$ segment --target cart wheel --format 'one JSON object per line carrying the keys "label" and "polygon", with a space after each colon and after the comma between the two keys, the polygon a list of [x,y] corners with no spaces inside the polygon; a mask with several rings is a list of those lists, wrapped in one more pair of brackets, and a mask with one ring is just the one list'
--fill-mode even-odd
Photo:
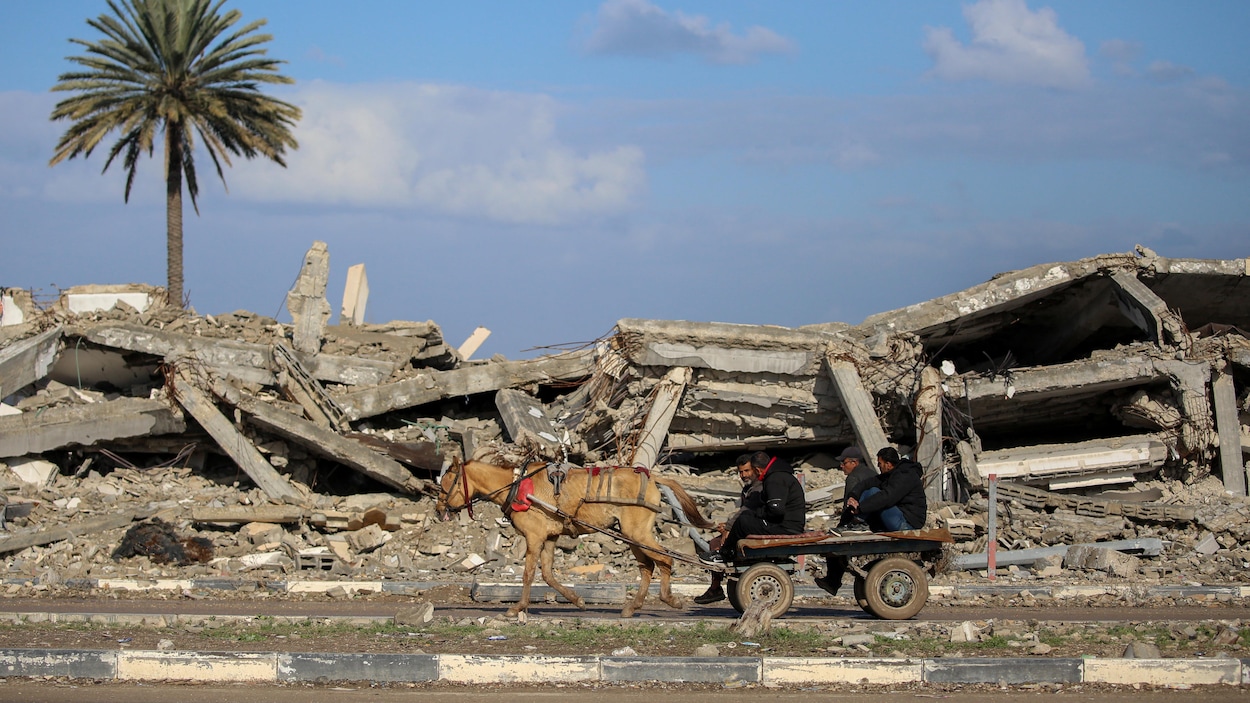
{"label": "cart wheel", "polygon": [[744,612],[745,608],[739,597],[739,579],[735,577],[727,579],[727,594],[730,605],[739,613]]}
{"label": "cart wheel", "polygon": [[742,611],[755,601],[771,601],[771,616],[775,618],[784,614],[792,604],[794,589],[788,573],[776,564],[764,562],[750,567],[741,577],[736,590]]}
{"label": "cart wheel", "polygon": [[866,596],[865,578],[855,574],[853,582],[853,591],[855,602],[859,607],[867,612],[872,613],[868,609],[868,602]]}
{"label": "cart wheel", "polygon": [[890,557],[874,563],[868,571],[864,589],[868,612],[880,618],[895,620],[909,618],[919,613],[925,604],[928,594],[928,583],[926,575],[920,566],[909,559],[898,557]]}

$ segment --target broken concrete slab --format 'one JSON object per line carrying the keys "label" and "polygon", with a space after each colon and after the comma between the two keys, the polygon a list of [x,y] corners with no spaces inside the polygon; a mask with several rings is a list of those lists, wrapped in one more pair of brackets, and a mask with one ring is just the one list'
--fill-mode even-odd
{"label": "broken concrete slab", "polygon": [[1165,444],[1150,435],[1118,437],[1067,444],[1048,444],[982,452],[976,459],[976,469],[983,479],[994,473],[1001,479],[1045,483],[1053,490],[1057,486],[1072,488],[1095,484],[1090,481],[1119,483],[1132,482],[1134,474],[1150,471],[1163,465],[1168,456]]}
{"label": "broken concrete slab", "polygon": [[391,459],[382,456],[370,449],[309,421],[245,395],[236,388],[224,382],[214,380],[212,387],[215,394],[248,415],[248,421],[262,428],[299,443],[313,452],[336,460],[384,484],[408,493],[416,493],[429,489],[430,483],[413,476],[410,471]]}
{"label": "broken concrete slab", "polygon": [[136,398],[120,398],[112,401],[45,408],[38,412],[28,412],[0,417],[0,457],[14,457],[74,446],[91,446],[100,442],[122,438],[179,434],[187,429],[182,413],[174,409],[165,401]]}
{"label": "broken concrete slab", "polygon": [[814,373],[812,366],[818,357],[817,351],[829,337],[817,333],[772,326],[623,319],[617,322],[618,333],[625,341],[623,346],[630,361],[641,366],[679,367],[684,366],[736,372],[796,374],[807,368]]}
{"label": "broken concrete slab", "polygon": [[294,399],[304,410],[306,416],[315,423],[329,429],[343,431],[349,428],[344,411],[317,380],[309,374],[293,351],[283,344],[275,344],[272,349],[272,357],[277,371],[276,376],[277,381],[288,397]]}
{"label": "broken concrete slab", "polygon": [[[103,346],[146,354],[165,359],[190,357],[217,373],[246,382],[270,385],[275,383],[270,346],[209,337],[197,337],[164,331],[131,322],[104,321],[97,323],[78,324],[66,329],[66,333]],[[381,383],[391,375],[395,367],[393,363],[368,359],[339,357],[323,354],[298,357],[310,374],[318,380],[348,385],[367,385]]]}
{"label": "broken concrete slab", "polygon": [[218,444],[273,502],[299,503],[302,496],[288,481],[275,470],[248,439],[238,432],[204,392],[200,390],[190,372],[186,368],[181,368],[169,378],[178,401],[214,439]]}
{"label": "broken concrete slab", "polygon": [[539,400],[520,390],[505,388],[496,392],[495,403],[512,443],[534,452],[539,456],[550,459],[564,459],[562,448],[562,439],[569,433],[566,428],[556,426]]}
{"label": "broken concrete slab", "polygon": [[426,371],[408,379],[342,394],[336,398],[351,420],[357,420],[448,398],[496,391],[502,388],[537,383],[575,380],[589,376],[593,367],[593,351],[581,350],[528,360],[473,364],[449,371]]}
{"label": "broken concrete slab", "polygon": [[475,353],[491,334],[491,330],[485,327],[478,326],[471,334],[457,349],[458,354],[462,360],[468,360]]}
{"label": "broken concrete slab", "polygon": [[47,376],[55,362],[61,346],[63,327],[57,326],[28,338],[16,341],[0,350],[0,398],[5,398],[27,386]]}
{"label": "broken concrete slab", "polygon": [[4,462],[16,478],[25,484],[41,488],[51,484],[60,470],[56,464],[38,457],[30,456],[13,456]]}
{"label": "broken concrete slab", "polygon": [[0,554],[85,536],[128,525],[143,514],[128,511],[69,524],[34,530],[16,534],[0,539]]}
{"label": "broken concrete slab", "polygon": [[[1062,558],[1074,547],[1090,547],[1145,556],[1157,556],[1163,552],[1163,541],[1156,538],[1142,538],[1140,539],[1107,541],[1084,545],[1061,545],[1050,547],[1013,550],[998,550],[996,556],[996,565],[1002,567],[1017,565],[1030,565],[1045,559]],[[949,561],[951,568],[959,570],[974,570],[987,568],[987,556],[983,553],[957,555]]]}

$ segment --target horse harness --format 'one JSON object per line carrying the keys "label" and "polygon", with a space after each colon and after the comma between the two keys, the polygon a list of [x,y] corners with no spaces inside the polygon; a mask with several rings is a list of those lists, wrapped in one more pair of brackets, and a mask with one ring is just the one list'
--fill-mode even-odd
{"label": "horse harness", "polygon": [[[617,530],[592,524],[582,520],[555,505],[540,499],[533,495],[532,477],[546,468],[558,498],[559,488],[567,473],[569,464],[547,464],[529,473],[521,475],[505,487],[509,490],[504,506],[504,513],[510,520],[513,512],[521,512],[529,509],[532,502],[570,524],[600,533],[638,548],[707,569],[706,565],[693,556],[641,544]],[[634,504],[659,512],[661,506],[645,502],[645,489],[652,479],[649,470],[644,467],[634,467],[633,472],[645,475],[645,480],[640,481],[640,492],[636,501],[626,502],[611,498],[611,479],[616,469],[624,467],[589,467],[587,482],[587,497],[582,499],[582,503],[604,502],[627,505]],[[451,487],[447,491],[448,496],[455,490],[457,481],[463,485],[465,504],[471,520],[473,519],[472,502],[467,480],[463,478],[464,468],[461,463]],[[602,476],[599,487],[593,500],[591,494],[592,479]],[[488,499],[505,489],[501,488],[483,497]],[[557,466],[557,478],[551,478],[552,466]]]}

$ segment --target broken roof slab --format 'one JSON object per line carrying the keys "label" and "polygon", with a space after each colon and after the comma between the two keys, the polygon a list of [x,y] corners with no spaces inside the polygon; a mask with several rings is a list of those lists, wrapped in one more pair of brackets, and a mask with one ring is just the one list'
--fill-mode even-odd
{"label": "broken roof slab", "polygon": [[0,457],[14,457],[73,446],[88,446],[104,441],[122,438],[182,433],[187,429],[182,414],[163,401],[134,398],[122,398],[113,401],[45,408],[38,411],[0,417]]}
{"label": "broken roof slab", "polygon": [[616,325],[624,346],[623,352],[632,363],[643,366],[704,368],[732,372],[761,373],[765,372],[789,375],[815,375],[819,373],[823,349],[832,337],[821,333],[774,326],[633,319],[622,319]]}
{"label": "broken roof slab", "polygon": [[[67,333],[102,346],[144,353],[163,358],[193,356],[207,366],[227,376],[248,382],[272,385],[275,381],[270,346],[217,338],[192,336],[158,330],[135,323],[109,321],[97,324],[80,324],[72,326]],[[391,375],[395,366],[392,362],[316,354],[298,356],[309,372],[317,380],[349,385],[364,385],[381,383]]]}

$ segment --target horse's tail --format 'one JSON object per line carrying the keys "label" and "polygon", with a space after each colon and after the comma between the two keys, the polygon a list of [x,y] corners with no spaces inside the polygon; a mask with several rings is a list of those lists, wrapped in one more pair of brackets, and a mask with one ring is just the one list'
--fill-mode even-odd
{"label": "horse's tail", "polygon": [[672,479],[655,477],[654,479],[657,484],[670,488],[677,498],[687,519],[696,527],[703,529],[714,529],[715,524],[706,519],[699,511],[698,507],[694,500],[679,483]]}

